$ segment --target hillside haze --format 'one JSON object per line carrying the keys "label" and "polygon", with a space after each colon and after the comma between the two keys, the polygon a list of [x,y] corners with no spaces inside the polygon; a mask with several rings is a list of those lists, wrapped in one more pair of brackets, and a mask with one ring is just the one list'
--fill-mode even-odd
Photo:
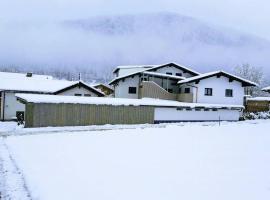
{"label": "hillside haze", "polygon": [[[30,26],[19,26],[22,33],[23,42],[17,38],[12,43],[12,48],[6,48],[6,51],[0,57],[3,57],[4,64],[10,64],[33,68],[38,68],[45,66],[51,70],[54,68],[73,71],[75,73],[78,71],[88,71],[107,72],[107,76],[111,69],[117,65],[138,64],[159,64],[169,62],[175,62],[192,67],[198,71],[204,72],[221,68],[226,70],[231,71],[234,66],[246,63],[263,68],[269,74],[268,68],[270,48],[270,43],[268,40],[220,26],[208,24],[193,18],[172,13],[156,13],[152,14],[123,15],[119,16],[103,16],[86,19],[69,20],[52,24],[41,24]],[[100,76],[97,72],[97,78],[105,78],[103,72]],[[26,42],[29,48],[22,48]],[[14,55],[12,61],[7,57]]]}

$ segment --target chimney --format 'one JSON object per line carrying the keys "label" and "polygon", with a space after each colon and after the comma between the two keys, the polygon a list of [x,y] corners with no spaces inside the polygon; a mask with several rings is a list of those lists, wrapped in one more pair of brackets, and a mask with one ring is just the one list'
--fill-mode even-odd
{"label": "chimney", "polygon": [[29,71],[26,75],[26,77],[32,77],[34,75],[30,72]]}

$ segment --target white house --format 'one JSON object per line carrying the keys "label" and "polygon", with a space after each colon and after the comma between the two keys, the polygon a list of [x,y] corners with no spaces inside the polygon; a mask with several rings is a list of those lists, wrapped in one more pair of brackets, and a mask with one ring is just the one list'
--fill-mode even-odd
{"label": "white house", "polygon": [[254,83],[223,71],[218,71],[202,74],[183,66],[172,63],[169,64],[144,68],[144,65],[138,72],[138,66],[136,67],[137,71],[127,74],[129,73],[124,72],[125,75],[120,76],[122,68],[125,70],[133,67],[118,67],[116,71],[117,73],[115,79],[109,83],[113,85],[115,92],[114,94],[116,98],[142,98],[146,97],[171,100],[176,100],[181,102],[200,103],[243,105],[244,95],[244,88],[257,85]]}
{"label": "white house", "polygon": [[11,120],[16,119],[17,116],[23,114],[25,110],[25,106],[16,100],[15,93],[29,93],[40,94],[63,95],[79,96],[94,97],[99,97],[105,95],[97,89],[80,81],[75,81],[55,80],[50,76],[37,75],[29,73],[27,74],[14,73],[10,73],[0,72],[0,120]]}
{"label": "white house", "polygon": [[[239,118],[244,108],[245,87],[257,86],[252,82],[223,71],[218,71],[201,74],[189,68],[173,63],[163,65],[155,66],[141,66],[140,69],[137,65],[133,70],[133,66],[120,66],[114,71],[115,77],[110,83],[114,88],[114,96],[117,98],[125,98],[136,99],[151,98],[169,100],[188,103],[192,105],[196,104],[194,109],[186,108],[170,108],[161,107],[155,109],[155,121],[204,121],[231,120],[233,121]],[[208,105],[219,105],[223,105],[224,106],[214,109]]]}
{"label": "white house", "polygon": [[[117,98],[131,98],[136,99],[146,97],[160,97],[160,99],[165,99],[172,100],[171,94],[176,94],[179,92],[179,88],[177,85],[177,81],[187,78],[199,75],[199,73],[186,67],[172,63],[156,66],[137,66],[133,69],[134,66],[123,66],[117,67],[114,72],[115,78],[109,84],[114,87],[114,96]],[[154,91],[155,94],[149,95]],[[122,69],[124,71],[122,74]]]}

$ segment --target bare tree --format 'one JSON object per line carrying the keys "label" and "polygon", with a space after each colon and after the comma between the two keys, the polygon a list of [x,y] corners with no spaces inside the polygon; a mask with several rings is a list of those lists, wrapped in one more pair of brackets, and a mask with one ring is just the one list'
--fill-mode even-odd
{"label": "bare tree", "polygon": [[249,64],[244,64],[240,66],[236,66],[234,69],[234,73],[240,77],[244,78],[253,82],[257,83],[259,85],[256,87],[247,87],[245,91],[246,95],[257,96],[263,96],[267,95],[263,92],[261,90],[262,87],[265,86],[264,74],[262,68],[256,67]]}

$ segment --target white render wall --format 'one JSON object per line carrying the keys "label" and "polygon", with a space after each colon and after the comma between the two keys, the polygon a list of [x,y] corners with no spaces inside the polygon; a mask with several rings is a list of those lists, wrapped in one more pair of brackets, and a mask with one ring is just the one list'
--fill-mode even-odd
{"label": "white render wall", "polygon": [[19,111],[25,111],[25,105],[19,102],[15,96],[15,92],[5,92],[5,97],[4,114],[4,120],[12,120],[16,119],[16,112]]}
{"label": "white render wall", "polygon": [[168,67],[163,67],[156,70],[158,71],[153,71],[159,73],[166,74],[166,72],[169,72],[173,74],[171,75],[176,75],[176,73],[182,73],[183,77],[190,78],[188,77],[192,77],[194,76],[188,73],[185,73],[181,70],[175,67],[171,66],[166,66]]}
{"label": "white render wall", "polygon": [[149,67],[136,67],[132,68],[120,68],[118,72],[118,76],[122,76],[133,73],[141,71],[145,69],[149,69]]}
{"label": "white render wall", "polygon": [[[123,98],[138,99],[139,85],[139,79],[140,81],[139,75],[137,75],[132,78],[132,77],[125,78],[124,83],[121,79],[118,84],[118,85],[115,86],[115,97],[118,98]],[[134,87],[138,88],[135,90],[137,91],[136,94],[130,94],[128,93],[129,89],[129,87]]]}
{"label": "white render wall", "polygon": [[[237,81],[229,82],[229,80],[227,77],[223,77],[217,78],[216,76],[210,78],[201,80],[198,84],[194,84],[194,86],[198,87],[198,92],[197,103],[221,104],[234,105],[243,105],[244,91],[244,87],[242,87],[242,83]],[[205,96],[205,88],[213,88],[213,96]],[[232,89],[233,91],[233,97],[226,97],[225,94],[225,90],[228,89]],[[194,97],[194,103],[196,100],[196,95],[197,93],[195,87],[193,90],[195,96]]]}
{"label": "white render wall", "polygon": [[219,109],[218,111],[211,111],[213,110],[207,111],[202,110],[200,111],[195,111],[194,109],[190,111],[184,110],[178,110],[175,108],[155,108],[154,120],[157,121],[220,121],[218,120],[225,121],[238,121],[241,115],[241,112],[237,110],[223,110]]}
{"label": "white render wall", "polygon": [[83,97],[86,94],[91,95],[93,97],[97,97],[98,95],[88,90],[83,87],[80,87],[80,89],[77,85],[77,87],[71,89],[58,94],[58,95],[73,96],[76,94],[82,94]]}

